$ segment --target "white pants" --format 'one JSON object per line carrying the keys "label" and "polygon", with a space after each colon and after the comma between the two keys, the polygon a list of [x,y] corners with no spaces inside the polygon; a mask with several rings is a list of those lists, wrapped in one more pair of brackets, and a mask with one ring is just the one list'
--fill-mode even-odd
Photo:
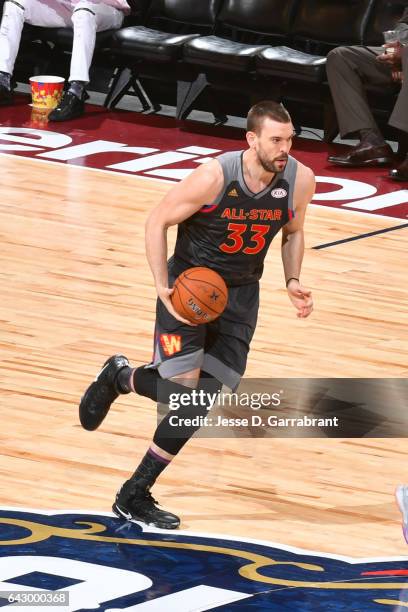
{"label": "white pants", "polygon": [[95,45],[96,32],[112,29],[117,29],[121,27],[124,16],[122,12],[115,8],[101,3],[97,3],[87,0],[80,0],[73,11],[68,2],[64,2],[60,0],[6,0],[0,30],[0,71],[12,74],[21,38],[24,22],[37,26],[50,27],[73,27],[74,34],[71,63],[71,68],[69,80],[89,81],[89,69],[92,61]]}

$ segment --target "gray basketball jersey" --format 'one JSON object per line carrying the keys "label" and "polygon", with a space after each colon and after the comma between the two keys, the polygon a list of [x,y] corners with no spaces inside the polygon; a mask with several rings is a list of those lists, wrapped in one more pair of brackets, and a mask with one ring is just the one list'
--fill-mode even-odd
{"label": "gray basketball jersey", "polygon": [[216,200],[210,204],[204,206],[196,213],[179,225],[174,257],[171,262],[172,273],[176,276],[189,267],[198,266],[206,266],[218,272],[229,286],[243,285],[255,282],[262,276],[265,256],[274,237],[285,224],[294,217],[293,196],[298,162],[290,155],[284,171],[275,175],[271,183],[264,189],[258,193],[251,192],[245,182],[243,174],[243,151],[234,151],[223,154],[217,158],[222,168],[224,176],[224,186]]}

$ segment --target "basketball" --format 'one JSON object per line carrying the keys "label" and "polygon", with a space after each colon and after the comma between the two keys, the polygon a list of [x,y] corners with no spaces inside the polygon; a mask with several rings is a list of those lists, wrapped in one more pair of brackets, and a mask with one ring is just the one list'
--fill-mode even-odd
{"label": "basketball", "polygon": [[203,324],[211,322],[221,315],[225,308],[228,300],[228,289],[222,277],[216,272],[206,267],[194,267],[186,270],[178,276],[174,284],[174,291],[171,297],[172,304],[176,311],[184,318],[195,324]]}

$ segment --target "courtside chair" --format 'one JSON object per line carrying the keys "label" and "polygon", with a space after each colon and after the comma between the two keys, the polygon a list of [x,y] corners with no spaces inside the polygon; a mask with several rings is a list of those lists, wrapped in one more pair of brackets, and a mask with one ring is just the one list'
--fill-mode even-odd
{"label": "courtside chair", "polygon": [[[138,90],[140,83],[139,79],[145,76],[151,76],[161,80],[176,79],[177,65],[182,53],[182,48],[185,43],[204,34],[208,34],[213,31],[216,17],[221,0],[158,0],[151,5],[146,25],[129,27],[121,30],[114,35],[112,43],[112,49],[118,68],[118,73],[105,101],[105,105],[110,108],[114,108],[123,96],[132,89]],[[160,105],[150,102],[152,110],[159,110]],[[143,104],[143,110],[148,110],[149,104]]]}
{"label": "courtside chair", "polygon": [[179,94],[178,118],[187,117],[201,93],[207,88],[234,92],[251,89],[256,56],[270,45],[283,44],[287,39],[298,0],[225,0],[218,15],[214,34],[191,40],[183,46],[183,61],[195,69],[190,84],[179,83],[179,87],[186,91],[184,99]]}
{"label": "courtside chair", "polygon": [[363,36],[370,14],[374,7],[374,0],[300,0],[292,26],[289,45],[270,47],[260,52],[256,59],[256,73],[269,81],[272,87],[277,80],[284,82],[284,97],[299,105],[309,104],[318,108],[318,112],[323,114],[323,124],[326,142],[330,142],[338,133],[337,122],[327,85],[326,70],[326,55],[332,49],[340,45],[362,45]]}

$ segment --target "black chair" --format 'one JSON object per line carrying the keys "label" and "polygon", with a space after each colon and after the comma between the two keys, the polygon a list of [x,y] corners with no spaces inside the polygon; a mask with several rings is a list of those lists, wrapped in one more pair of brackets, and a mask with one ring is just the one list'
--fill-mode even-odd
{"label": "black chair", "polygon": [[182,48],[185,43],[203,34],[207,34],[213,30],[216,16],[221,0],[200,0],[195,2],[191,0],[160,0],[152,5],[147,22],[148,26],[136,26],[122,29],[113,36],[112,50],[119,68],[118,73],[105,102],[106,106],[113,108],[128,91],[133,87],[142,103],[143,109],[148,110],[151,106],[155,111],[160,107],[151,103],[143,94],[139,80],[140,74],[150,73],[160,79],[177,78],[175,71],[182,52]]}
{"label": "black chair", "polygon": [[291,47],[279,47],[269,48],[259,54],[257,58],[257,72],[260,74],[306,82],[319,83],[324,82],[326,77],[325,70],[326,55],[329,50],[341,44],[362,44],[364,27],[373,0],[301,0],[294,22],[291,33]]}
{"label": "black chair", "polygon": [[257,55],[269,45],[287,41],[294,13],[298,0],[290,0],[286,2],[279,0],[225,0],[217,20],[217,26],[214,35],[197,38],[185,44],[183,48],[183,62],[196,67],[195,78],[188,85],[187,94],[178,109],[178,117],[183,118],[188,115],[199,95],[210,85],[215,88],[228,88],[242,90],[251,81]]}
{"label": "black chair", "polygon": [[324,109],[321,123],[325,133],[325,141],[331,141],[338,132],[334,111],[326,84],[326,56],[329,50],[341,44],[361,44],[365,28],[374,0],[300,0],[292,28],[290,46],[268,48],[260,53],[256,59],[257,73],[270,81],[272,87],[277,79],[285,84],[281,86],[285,100],[290,100]]}

